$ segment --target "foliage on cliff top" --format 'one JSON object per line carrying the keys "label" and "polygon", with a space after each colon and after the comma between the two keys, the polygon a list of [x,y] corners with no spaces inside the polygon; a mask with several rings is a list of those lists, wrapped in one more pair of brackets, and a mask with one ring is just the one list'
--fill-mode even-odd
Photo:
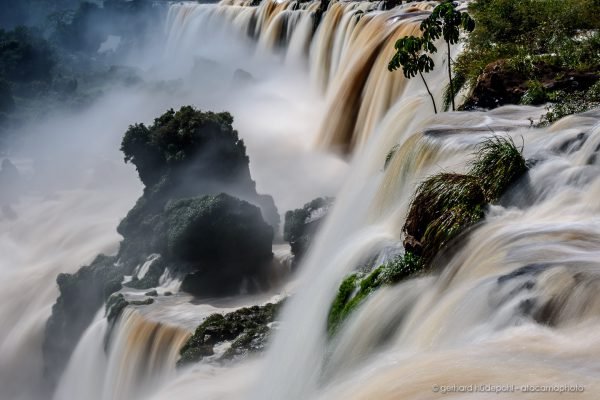
{"label": "foliage on cliff top", "polygon": [[456,74],[472,87],[487,65],[498,60],[507,60],[509,66],[514,70],[525,74],[525,81],[539,79],[538,72],[539,64],[549,64],[564,70],[597,71],[600,64],[600,18],[600,3],[596,0],[478,0],[469,4],[469,11],[477,22],[476,29],[467,37],[465,50],[456,60]]}
{"label": "foliage on cliff top", "polygon": [[189,165],[194,162],[198,163],[192,172],[227,180],[235,176],[237,172],[247,166],[249,161],[243,141],[239,139],[238,134],[232,127],[233,117],[227,112],[217,113],[200,111],[190,106],[184,106],[176,112],[172,108],[156,119],[150,127],[142,123],[130,126],[123,139],[121,149],[125,156],[125,161],[134,164],[143,183],[147,186],[155,185],[171,169]]}

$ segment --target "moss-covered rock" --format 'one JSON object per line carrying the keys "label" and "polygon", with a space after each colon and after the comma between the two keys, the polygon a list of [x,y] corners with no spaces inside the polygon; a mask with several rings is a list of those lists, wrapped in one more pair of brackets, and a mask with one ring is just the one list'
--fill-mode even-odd
{"label": "moss-covered rock", "polygon": [[[277,226],[279,216],[271,197],[258,194],[251,176],[245,146],[232,126],[233,118],[227,113],[202,112],[188,106],[177,111],[169,110],[150,125],[138,124],[130,126],[124,136],[121,148],[127,161],[135,165],[145,186],[143,195],[119,225],[118,232],[124,237],[116,257],[100,257],[89,266],[83,267],[75,274],[60,274],[57,280],[60,293],[47,325],[44,347],[45,364],[52,384],[60,375],[81,335],[102,305],[110,295],[121,289],[125,275],[130,275],[151,256],[155,258],[143,277],[134,277],[125,285],[139,289],[150,289],[157,286],[166,268],[173,274],[185,277],[180,288],[193,294],[212,296],[236,294],[245,284],[247,290],[260,289],[267,285],[264,269],[272,259],[273,228],[262,218],[267,216],[273,226]],[[147,305],[154,301],[152,297],[135,303],[118,296],[106,311],[112,325],[126,305]]]}
{"label": "moss-covered rock", "polygon": [[294,263],[297,264],[308,249],[313,238],[328,212],[333,203],[333,198],[317,198],[306,204],[300,209],[287,211],[285,215],[284,232],[284,239],[291,245],[291,251],[294,256]]}
{"label": "moss-covered rock", "polygon": [[257,290],[266,284],[266,269],[273,257],[272,251],[273,229],[263,220],[259,208],[248,203],[225,194],[214,196],[206,196],[199,198],[180,200],[169,204],[165,212],[164,223],[160,225],[166,238],[164,241],[167,247],[166,253],[172,259],[188,265],[187,269],[192,271],[182,282],[181,289],[192,294],[209,296],[238,293],[243,282],[247,282],[249,290]]}
{"label": "moss-covered rock", "polygon": [[528,170],[521,152],[510,138],[495,136],[482,142],[475,154],[469,173],[465,175],[446,173],[433,176],[421,183],[411,204],[403,230],[405,237],[404,244],[406,249],[422,255],[427,263],[443,248],[461,233],[465,229],[482,219],[487,204],[498,201],[504,192]]}
{"label": "moss-covered rock", "polygon": [[231,347],[223,355],[222,359],[229,359],[263,349],[271,329],[270,325],[274,320],[283,302],[274,304],[270,303],[263,306],[255,306],[247,308],[242,308],[227,314],[214,314],[208,317],[196,330],[180,351],[181,358],[178,362],[179,366],[200,361],[205,357],[213,356],[215,345],[227,342],[232,342]]}
{"label": "moss-covered rock", "polygon": [[382,286],[396,283],[422,270],[424,266],[421,258],[407,251],[404,255],[398,256],[376,268],[367,274],[359,273],[352,274],[346,277],[342,282],[330,309],[328,319],[328,331],[330,335],[334,335],[341,324],[371,293]]}
{"label": "moss-covered rock", "polygon": [[450,240],[459,232],[463,222],[473,223],[483,217],[483,212],[486,202],[486,198],[478,180],[475,176],[448,173],[444,173],[427,178],[418,188],[415,196],[411,204],[403,230],[405,236],[404,245],[406,249],[422,256],[429,260]]}
{"label": "moss-covered rock", "polygon": [[499,137],[495,136],[484,141],[477,151],[468,174],[443,173],[429,177],[419,185],[409,208],[407,218],[403,227],[405,254],[374,269],[369,274],[357,273],[349,275],[342,281],[329,312],[328,323],[328,331],[332,336],[342,323],[370,294],[383,285],[394,284],[428,268],[434,257],[465,230],[482,219],[488,203],[498,201],[505,191],[528,170],[521,152],[510,138]]}

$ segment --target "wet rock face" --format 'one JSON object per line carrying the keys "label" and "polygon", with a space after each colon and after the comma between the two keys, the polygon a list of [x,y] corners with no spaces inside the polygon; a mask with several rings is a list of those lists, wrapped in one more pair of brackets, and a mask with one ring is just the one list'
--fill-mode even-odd
{"label": "wet rock face", "polygon": [[291,251],[294,256],[294,264],[296,265],[301,259],[308,249],[314,236],[327,214],[330,208],[333,204],[333,198],[317,198],[306,204],[300,209],[287,211],[285,215],[284,238],[291,245]]}
{"label": "wet rock face", "polygon": [[[508,104],[519,104],[524,94],[528,91],[530,78],[524,73],[510,66],[506,60],[498,60],[486,66],[483,72],[479,77],[477,83],[473,89],[471,94],[462,106],[463,109],[468,110],[480,108],[491,109]],[[593,71],[587,71],[566,70],[560,67],[542,63],[538,63],[535,67],[535,74],[542,87],[547,91],[562,90],[568,92],[586,90],[600,79],[600,74]]]}
{"label": "wet rock face", "polygon": [[[242,308],[227,314],[214,314],[208,317],[196,330],[194,334],[180,351],[181,357],[177,365],[184,365],[200,361],[205,358],[212,357],[214,361],[224,361],[244,357],[251,353],[263,350],[272,330],[272,325],[283,302],[274,304],[270,303],[263,306],[255,306],[248,308]],[[226,350],[217,355],[216,347],[221,345],[229,345]]]}
{"label": "wet rock face", "polygon": [[51,383],[57,381],[65,367],[79,339],[104,302],[113,293],[121,289],[121,283],[125,274],[129,273],[124,266],[116,264],[116,258],[100,255],[88,266],[84,266],[74,274],[60,274],[57,279],[60,294],[52,309],[52,313],[46,325],[46,334],[43,346],[46,376]]}

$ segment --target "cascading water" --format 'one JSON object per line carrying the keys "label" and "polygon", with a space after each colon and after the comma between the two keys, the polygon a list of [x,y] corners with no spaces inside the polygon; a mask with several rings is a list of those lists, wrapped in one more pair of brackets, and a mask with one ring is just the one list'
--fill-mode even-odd
{"label": "cascading water", "polygon": [[[299,85],[285,87],[301,92],[309,76],[315,93],[302,92],[310,104],[285,103],[312,120],[289,135],[321,165],[339,167],[339,159],[323,161],[325,149],[351,156],[348,176],[338,192],[334,206],[304,262],[283,312],[281,326],[266,355],[230,367],[202,364],[176,370],[179,350],[198,323],[212,312],[226,312],[249,302],[240,300],[221,307],[192,304],[185,295],[156,301],[148,312],[128,306],[114,326],[109,325],[103,307],[80,340],[53,398],[59,400],[86,398],[101,400],[123,399],[351,399],[462,398],[473,394],[464,392],[442,393],[450,385],[573,385],[586,388],[577,398],[595,398],[600,370],[600,343],[594,333],[598,328],[598,250],[600,242],[598,159],[600,144],[600,112],[566,118],[544,130],[530,127],[544,110],[532,107],[505,107],[490,112],[446,113],[435,116],[421,81],[386,71],[396,38],[417,33],[419,22],[432,7],[432,3],[405,4],[385,12],[377,2],[332,2],[315,32],[314,18],[319,2],[264,1],[256,8],[247,1],[224,1],[218,5],[190,3],[171,4],[167,18],[166,58],[179,57],[183,60],[167,72],[175,76],[199,65],[202,71],[224,69],[213,60],[182,56],[193,49],[214,50],[225,40],[235,40],[235,49],[220,61],[237,66],[236,56],[283,66],[303,78]],[[340,281],[370,256],[401,248],[401,228],[417,183],[425,177],[444,170],[463,172],[474,149],[492,133],[511,136],[534,166],[525,178],[487,212],[485,220],[466,234],[454,250],[436,261],[443,269],[376,292],[350,317],[334,340],[326,332],[327,313]],[[39,364],[41,332],[55,294],[54,279],[62,263],[73,268],[116,240],[112,233],[116,218],[93,223],[98,231],[66,226],[72,235],[85,231],[95,239],[86,246],[60,237],[45,245],[78,253],[69,258],[60,250],[48,264],[4,259],[0,271],[15,283],[9,262],[29,265],[40,274],[39,282],[12,288],[38,290],[44,286],[44,298],[28,305],[14,300],[21,296],[8,286],[2,291],[8,305],[0,308],[2,320],[13,321],[20,310],[31,316],[0,331],[0,394],[8,399],[35,398],[18,392],[24,384],[18,373]],[[236,103],[249,134],[249,153],[263,151],[253,133],[280,120],[258,117]],[[426,76],[438,100],[444,87],[444,59],[439,55],[436,72]],[[258,68],[254,69],[262,96],[288,76],[264,82]],[[15,238],[6,234],[0,245],[8,251]],[[162,278],[161,294],[178,286]],[[530,398],[553,398],[548,392],[530,392]],[[226,99],[217,97],[199,102],[226,104]],[[41,259],[50,253],[45,247],[32,256]],[[150,260],[136,271],[141,277],[150,267]],[[132,290],[125,295],[141,299],[143,292]],[[397,149],[384,169],[387,154],[395,145]],[[294,204],[285,194],[275,199]],[[111,215],[125,215],[121,205]],[[496,394],[479,393],[477,399]]]}

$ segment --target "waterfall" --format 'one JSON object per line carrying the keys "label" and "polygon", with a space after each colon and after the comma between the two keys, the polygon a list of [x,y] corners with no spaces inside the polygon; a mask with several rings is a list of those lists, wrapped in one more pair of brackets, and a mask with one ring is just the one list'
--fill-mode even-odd
{"label": "waterfall", "polygon": [[[232,109],[253,161],[254,151],[269,149],[277,161],[299,152],[298,183],[288,184],[283,209],[298,202],[298,194],[319,192],[328,182],[337,181],[336,201],[293,280],[293,294],[284,305],[280,326],[265,353],[234,365],[205,363],[177,369],[178,352],[197,326],[211,313],[227,313],[248,299],[221,299],[223,307],[197,303],[188,295],[162,296],[179,285],[162,277],[160,295],[144,306],[128,305],[113,326],[101,308],[79,341],[52,399],[128,400],[209,399],[267,400],[428,398],[442,392],[446,397],[463,398],[463,392],[443,393],[455,386],[566,385],[586,388],[577,398],[597,398],[600,373],[599,298],[600,280],[600,110],[569,117],[543,129],[532,126],[544,111],[543,107],[509,106],[490,111],[434,113],[422,81],[386,71],[395,40],[404,35],[418,35],[420,22],[437,2],[407,3],[385,12],[380,2],[332,1],[316,27],[320,1],[264,0],[256,7],[251,0],[223,0],[220,4],[176,3],[169,5],[162,59],[168,78],[184,76],[184,85],[204,80],[205,98],[186,94],[183,100],[226,109],[228,97],[219,92],[226,86],[236,97]],[[16,210],[19,220],[0,219],[0,249],[5,256],[0,262],[0,395],[10,400],[51,398],[44,392],[41,350],[44,326],[57,295],[56,274],[73,271],[99,252],[114,253],[119,238],[113,230],[136,196],[112,191],[74,190],[54,192],[53,197],[30,196]],[[417,185],[426,177],[444,171],[465,172],[478,145],[492,135],[508,136],[521,146],[532,169],[499,202],[487,209],[484,220],[461,237],[452,250],[441,255],[432,271],[373,293],[348,319],[334,338],[327,334],[328,310],[342,279],[374,256],[402,248],[402,226]],[[445,84],[445,55],[435,55],[436,70],[425,76],[438,100]],[[252,167],[281,181],[290,180],[257,157]],[[272,135],[261,136],[273,124],[291,147],[287,148]],[[124,289],[119,293],[140,300],[152,295],[140,290]],[[142,278],[155,260],[155,254],[135,271]],[[560,393],[531,392],[531,398],[560,398]],[[287,248],[274,247],[277,258],[286,265]],[[223,56],[218,61],[204,55],[215,53]],[[267,97],[269,106],[254,107]]]}
{"label": "waterfall", "polygon": [[96,320],[87,330],[75,351],[55,395],[53,400],[67,400],[80,397],[96,400],[125,400],[142,399],[152,393],[163,383],[175,375],[175,367],[179,354],[179,350],[191,334],[187,329],[152,321],[141,315],[134,309],[126,308],[112,333],[107,339],[108,322],[103,318],[104,310],[100,311]]}
{"label": "waterfall", "polygon": [[[389,11],[379,11],[379,2],[332,2],[318,27],[314,31],[314,20],[319,2],[299,3],[293,0],[275,1],[264,1],[257,7],[249,7],[237,2],[222,2],[218,6],[188,3],[171,5],[167,22],[168,50],[193,42],[203,47],[203,37],[227,30],[234,30],[240,38],[256,38],[256,55],[264,57],[266,52],[279,53],[288,65],[306,68],[311,76],[314,88],[326,98],[325,108],[327,117],[322,123],[316,146],[349,155],[353,149],[364,147],[368,138],[393,105],[405,98],[427,95],[421,82],[408,82],[401,73],[388,73],[387,65],[393,53],[395,40],[405,35],[418,34],[420,22],[435,3],[429,2],[406,4]],[[437,98],[441,98],[444,60],[438,55],[435,63],[441,66],[428,76]],[[424,104],[430,114],[434,111]]]}

